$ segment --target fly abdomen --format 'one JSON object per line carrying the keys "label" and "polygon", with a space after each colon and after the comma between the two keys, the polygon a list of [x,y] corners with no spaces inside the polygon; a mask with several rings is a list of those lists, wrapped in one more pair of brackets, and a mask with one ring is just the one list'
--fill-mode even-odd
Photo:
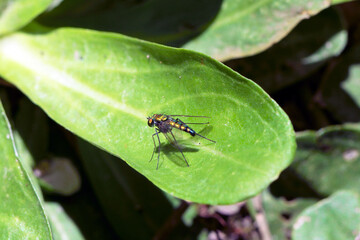
{"label": "fly abdomen", "polygon": [[176,121],[170,121],[169,123],[171,126],[176,128],[180,130],[188,133],[193,136],[195,136],[195,134],[196,134],[194,130],[193,130],[184,123],[180,122],[179,124],[179,121],[175,120]]}
{"label": "fly abdomen", "polygon": [[182,130],[188,133],[192,136],[196,136],[194,135],[196,134],[194,130],[187,126],[182,125],[180,130]]}
{"label": "fly abdomen", "polygon": [[186,131],[189,133],[190,133],[191,136],[195,136],[196,132],[192,129],[191,128],[187,127]]}

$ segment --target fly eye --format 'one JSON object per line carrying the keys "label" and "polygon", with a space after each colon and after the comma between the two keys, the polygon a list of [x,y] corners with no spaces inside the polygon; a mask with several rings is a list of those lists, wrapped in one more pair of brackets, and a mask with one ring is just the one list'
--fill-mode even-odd
{"label": "fly eye", "polygon": [[152,118],[149,118],[148,121],[148,125],[149,127],[153,127],[154,126],[154,122]]}

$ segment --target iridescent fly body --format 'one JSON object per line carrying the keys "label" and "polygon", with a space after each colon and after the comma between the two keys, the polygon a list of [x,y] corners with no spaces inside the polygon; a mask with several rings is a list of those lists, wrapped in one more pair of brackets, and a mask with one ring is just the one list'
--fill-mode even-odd
{"label": "iridescent fly body", "polygon": [[154,114],[152,117],[148,117],[148,127],[155,127],[155,132],[152,136],[154,144],[154,150],[152,156],[150,160],[151,161],[154,155],[156,147],[154,136],[157,136],[158,142],[158,154],[157,169],[158,169],[160,153],[161,148],[160,147],[160,142],[159,133],[163,133],[168,140],[180,151],[188,167],[189,165],[172,131],[173,128],[189,133],[192,136],[199,136],[209,141],[216,143],[216,142],[203,136],[199,134],[186,124],[209,124],[209,122],[203,123],[185,123],[178,118],[175,119],[174,117],[192,117],[207,118],[209,117],[201,116],[179,115],[177,115]]}

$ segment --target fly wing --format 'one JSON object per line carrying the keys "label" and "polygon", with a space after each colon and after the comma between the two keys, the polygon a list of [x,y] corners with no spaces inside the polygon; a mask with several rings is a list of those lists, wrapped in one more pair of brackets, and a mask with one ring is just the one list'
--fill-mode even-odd
{"label": "fly wing", "polygon": [[[176,120],[185,126],[188,127],[188,125],[186,124],[209,124],[209,122],[202,123],[185,123],[179,119]],[[206,139],[206,140],[216,143],[215,141],[207,138],[203,136],[196,132],[195,133],[196,135],[201,137],[202,138]]]}
{"label": "fly wing", "polygon": [[171,135],[171,132],[167,132],[169,133],[163,133],[164,135],[171,145],[172,145],[177,149],[181,149],[181,147],[176,140],[176,137],[174,141],[174,139]]}
{"label": "fly wing", "polygon": [[205,116],[199,116],[185,115],[168,115],[166,116],[177,117],[189,117],[204,118],[209,118],[211,117]]}
{"label": "fly wing", "polygon": [[[209,122],[187,122],[186,120],[186,123],[179,119],[179,118],[175,119],[180,123],[181,123],[185,126],[188,127],[187,123],[188,124],[209,124]],[[201,117],[208,118],[210,117],[200,116],[190,116],[193,117]],[[173,115],[171,116],[175,116],[177,115]]]}
{"label": "fly wing", "polygon": [[[180,150],[182,149],[181,145],[179,143],[178,137],[175,137],[179,135],[178,134],[174,135],[175,134],[171,134],[175,131],[170,130],[172,131],[166,132],[168,133],[163,133],[164,135],[171,145],[177,149]],[[176,131],[176,132],[180,132],[181,131]]]}
{"label": "fly wing", "polygon": [[178,143],[178,140],[177,142],[176,138],[173,133],[171,129],[170,131],[169,131],[165,133],[164,134],[167,139],[181,154],[183,158],[187,165],[188,167],[189,165],[189,164],[184,155],[181,147]]}

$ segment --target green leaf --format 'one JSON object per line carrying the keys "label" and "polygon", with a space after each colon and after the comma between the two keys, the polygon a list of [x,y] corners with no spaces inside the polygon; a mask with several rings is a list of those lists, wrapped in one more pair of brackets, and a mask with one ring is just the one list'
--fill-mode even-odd
{"label": "green leaf", "polygon": [[59,203],[51,202],[47,202],[46,201],[45,206],[46,213],[49,218],[50,223],[53,231],[54,237],[55,240],[60,240],[67,239],[76,240],[85,239],[77,227],[72,220],[66,213]]}
{"label": "green leaf", "polygon": [[[78,143],[81,159],[93,187],[107,218],[117,233],[125,239],[151,239],[155,234],[166,221],[173,209],[163,193],[143,177],[119,159],[99,149],[84,141],[79,139]],[[141,231],[137,231],[140,227]]]}
{"label": "green leaf", "polygon": [[29,178],[20,161],[16,151],[11,128],[1,104],[0,105],[1,116],[0,121],[0,175],[2,178],[1,183],[0,200],[0,236],[4,239],[52,239],[50,228],[41,205],[40,200],[35,191],[32,182]]}
{"label": "green leaf", "polygon": [[265,213],[266,217],[273,240],[283,240],[288,239],[288,235],[295,220],[302,210],[316,202],[316,200],[310,199],[295,199],[288,201],[284,198],[277,198],[273,197],[269,191],[265,191],[262,195],[262,200]]}
{"label": "green leaf", "polygon": [[345,239],[354,239],[360,233],[360,200],[358,194],[348,191],[342,191],[336,193],[330,197],[321,201],[302,212],[294,225],[292,235],[292,239],[296,240],[311,239],[323,239],[332,240]]}
{"label": "green leaf", "polygon": [[224,0],[219,13],[214,21],[203,33],[193,40],[186,43],[183,47],[204,53],[222,61],[256,54],[266,49],[287,35],[301,20],[306,19],[331,5],[331,1],[316,0],[312,1],[308,0],[304,1],[290,0],[264,0],[260,1],[246,0]]}
{"label": "green leaf", "polygon": [[24,141],[17,131],[12,132],[14,136],[14,140],[17,151],[19,155],[19,160],[20,158],[23,167],[26,172],[32,183],[32,185],[38,196],[41,201],[43,201],[43,197],[40,186],[38,182],[38,180],[34,174],[33,175],[34,160],[32,156],[24,142]]}
{"label": "green leaf", "polygon": [[301,22],[281,41],[265,51],[257,55],[228,61],[226,64],[236,71],[258,83],[266,92],[273,93],[280,90],[285,87],[307,78],[326,64],[329,58],[337,56],[342,52],[347,43],[347,39],[342,17],[336,9],[332,8],[328,8],[317,15]]}
{"label": "green leaf", "polygon": [[46,9],[53,0],[35,0],[37,1],[29,0],[0,0],[0,35],[8,33],[16,30],[24,26],[30,22],[38,15]]}
{"label": "green leaf", "polygon": [[[297,139],[298,149],[296,153],[295,159],[290,168],[293,170],[317,192],[324,195],[330,195],[336,191],[345,189],[359,192],[360,178],[359,174],[360,168],[360,124],[347,124],[347,125],[327,127],[316,132],[310,131],[303,132],[298,134]],[[341,181],[338,180],[341,175]]]}
{"label": "green leaf", "polygon": [[[129,38],[115,34],[76,29],[58,29],[58,30],[33,34],[29,33],[19,33],[8,36],[0,41],[0,74],[9,81],[17,86],[52,118],[63,126],[96,145],[121,158],[163,190],[180,198],[201,203],[218,204],[228,204],[240,201],[256,194],[277,178],[280,172],[290,164],[295,150],[294,131],[288,118],[282,110],[264,91],[251,81],[239,75],[220,63],[204,55],[182,49],[175,49]],[[155,113],[198,115],[210,116],[211,126],[194,125],[195,130],[218,143],[215,144],[199,137],[192,137],[183,133],[184,153],[191,167],[187,167],[180,153],[175,148],[162,146],[160,157],[160,167],[156,171],[157,159],[149,163],[154,147],[152,137],[154,129],[147,126],[146,117]],[[165,144],[166,139],[160,136]],[[204,119],[193,119],[199,121]]]}

